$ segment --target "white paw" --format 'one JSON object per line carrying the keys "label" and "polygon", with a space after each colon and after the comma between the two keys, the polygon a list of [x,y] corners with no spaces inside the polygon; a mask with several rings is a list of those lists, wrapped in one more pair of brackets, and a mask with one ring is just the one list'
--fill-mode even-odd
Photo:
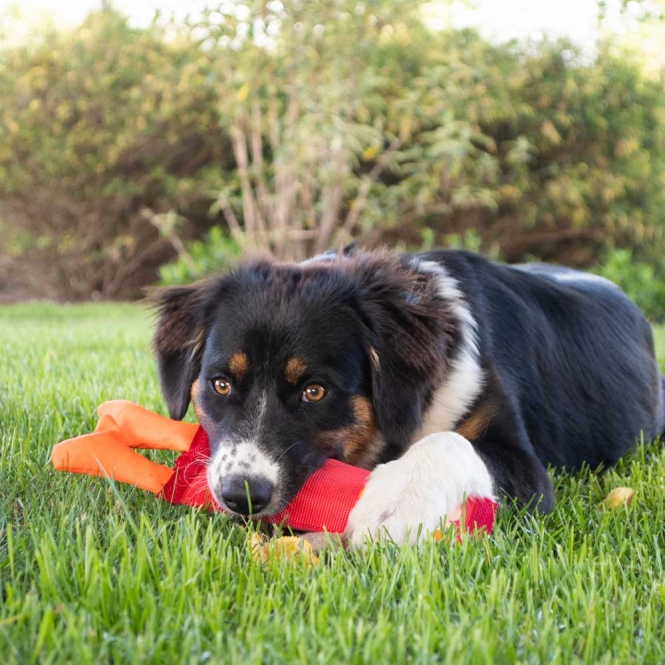
{"label": "white paw", "polygon": [[351,547],[362,547],[368,540],[389,539],[399,544],[407,542],[413,544],[439,527],[442,521],[451,521],[458,518],[462,501],[469,496],[494,498],[493,484],[489,471],[468,440],[454,432],[432,434],[413,444],[400,459],[379,466],[371,473],[362,496],[351,512],[345,534]]}

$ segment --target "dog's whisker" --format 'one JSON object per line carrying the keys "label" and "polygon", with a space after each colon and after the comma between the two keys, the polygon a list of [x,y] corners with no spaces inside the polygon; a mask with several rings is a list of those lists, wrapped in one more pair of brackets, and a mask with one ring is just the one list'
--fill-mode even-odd
{"label": "dog's whisker", "polygon": [[298,445],[299,441],[296,441],[290,446],[280,454],[280,455],[276,460],[276,462],[279,462],[282,458],[287,453],[294,447]]}

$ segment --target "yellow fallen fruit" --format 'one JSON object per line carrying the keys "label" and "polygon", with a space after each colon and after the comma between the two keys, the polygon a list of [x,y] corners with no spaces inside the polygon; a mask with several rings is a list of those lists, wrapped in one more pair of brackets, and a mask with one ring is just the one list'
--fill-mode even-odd
{"label": "yellow fallen fruit", "polygon": [[270,540],[255,532],[251,537],[252,556],[254,561],[266,564],[271,557],[283,560],[292,560],[300,557],[309,566],[316,566],[319,562],[319,558],[314,554],[311,543],[305,539],[293,536],[286,536]]}
{"label": "yellow fallen fruit", "polygon": [[602,503],[603,507],[607,509],[616,509],[623,505],[629,506],[633,500],[635,492],[632,488],[624,487],[618,487],[609,492],[609,493]]}

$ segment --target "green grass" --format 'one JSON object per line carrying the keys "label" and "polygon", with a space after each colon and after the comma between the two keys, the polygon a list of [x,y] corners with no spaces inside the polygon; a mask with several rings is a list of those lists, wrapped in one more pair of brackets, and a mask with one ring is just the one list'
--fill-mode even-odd
{"label": "green grass", "polygon": [[[149,348],[150,318],[137,307],[101,305],[71,307],[37,304],[0,308],[0,590],[0,662],[17,662],[236,662],[240,663],[387,662],[665,662],[665,453],[654,447],[643,447],[609,473],[556,478],[557,506],[552,515],[535,519],[502,507],[494,535],[457,546],[429,543],[420,550],[379,545],[364,555],[335,552],[318,568],[273,564],[265,570],[251,560],[245,531],[222,517],[168,505],[138,490],[97,479],[54,472],[47,461],[54,442],[91,430],[95,423],[94,408],[102,400],[123,397],[164,412]],[[632,508],[600,512],[597,505],[611,488],[626,484],[638,491]],[[665,354],[665,329],[656,333],[662,358]]]}

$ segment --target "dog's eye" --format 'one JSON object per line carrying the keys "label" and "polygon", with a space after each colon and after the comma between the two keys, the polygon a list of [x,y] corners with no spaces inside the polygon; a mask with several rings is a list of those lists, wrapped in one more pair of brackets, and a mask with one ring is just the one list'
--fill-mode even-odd
{"label": "dog's eye", "polygon": [[212,380],[213,389],[219,394],[222,395],[228,395],[231,391],[231,384],[229,380],[223,377],[219,377]]}
{"label": "dog's eye", "polygon": [[302,394],[302,401],[313,403],[321,401],[325,396],[327,392],[325,388],[318,384],[312,384],[307,386],[304,390]]}

